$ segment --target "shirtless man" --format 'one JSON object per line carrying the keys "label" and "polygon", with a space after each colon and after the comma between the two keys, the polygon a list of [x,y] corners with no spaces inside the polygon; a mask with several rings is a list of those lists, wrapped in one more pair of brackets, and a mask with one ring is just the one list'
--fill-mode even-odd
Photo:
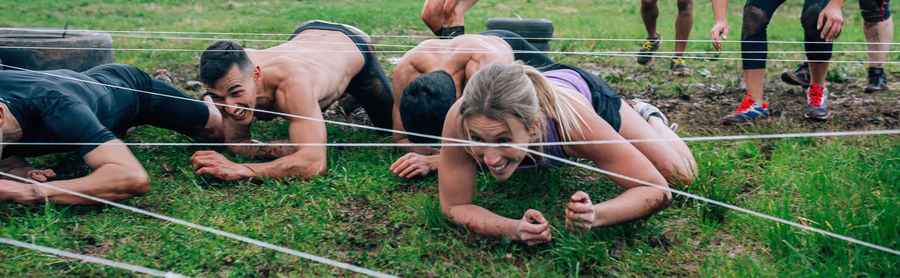
{"label": "shirtless man", "polygon": [[[319,119],[323,118],[321,111],[346,93],[358,99],[376,127],[390,128],[393,101],[389,82],[372,51],[370,38],[356,27],[317,20],[301,24],[286,43],[264,50],[244,49],[234,41],[219,41],[212,44],[201,56],[201,80],[214,101],[221,106],[226,142],[253,142],[250,130],[254,118],[265,120],[275,118],[267,113],[254,113],[253,108]],[[300,177],[306,179],[323,174],[326,170],[326,148],[321,146],[281,147],[260,145],[256,146],[233,146],[228,148],[234,153],[264,159],[275,159],[269,162],[237,164],[215,151],[198,151],[191,158],[192,166],[198,175],[205,173],[224,180],[248,179],[255,177]],[[289,135],[291,143],[326,143],[326,129],[323,121],[286,117],[289,122]]]}
{"label": "shirtless man", "polygon": [[[392,85],[394,94],[393,129],[440,136],[448,109],[461,95],[467,81],[473,74],[483,67],[493,63],[509,63],[519,60],[542,71],[562,69],[571,69],[581,75],[591,86],[591,90],[598,96],[604,94],[615,94],[614,90],[596,76],[574,66],[555,63],[533,46],[515,33],[503,30],[490,30],[478,35],[464,35],[448,40],[426,40],[405,54],[394,69]],[[398,147],[401,150],[410,152],[397,160],[390,168],[393,173],[401,177],[408,178],[427,175],[438,168],[439,149],[427,147]],[[392,140],[396,143],[427,143],[437,141],[429,138],[393,133]],[[591,103],[600,106],[600,100],[596,98]],[[606,107],[599,108],[605,111]]]}
{"label": "shirtless man", "polygon": [[[51,181],[50,185],[109,200],[118,200],[146,194],[149,190],[149,177],[139,162],[114,134],[123,134],[131,127],[147,124],[176,131],[202,141],[222,141],[221,116],[210,100],[207,104],[177,99],[191,97],[134,67],[116,64],[98,66],[81,73],[65,70],[56,70],[36,72],[24,71],[0,71],[0,142],[45,143],[49,145],[4,145],[0,150],[4,159],[0,161],[0,171],[44,182],[57,176],[51,169],[36,170],[23,158],[59,152],[76,151],[93,171],[87,176],[75,179]],[[0,180],[0,202],[11,201],[23,204],[34,204],[46,201],[59,204],[91,204],[96,202],[59,191],[16,180]],[[152,92],[157,95],[106,86],[105,85]],[[66,143],[88,143],[83,145],[66,145]]]}

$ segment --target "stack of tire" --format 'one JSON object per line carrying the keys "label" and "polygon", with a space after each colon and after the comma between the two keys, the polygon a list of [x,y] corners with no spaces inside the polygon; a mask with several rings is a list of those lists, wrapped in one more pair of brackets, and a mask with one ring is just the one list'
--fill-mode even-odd
{"label": "stack of tire", "polygon": [[549,41],[553,34],[553,26],[552,21],[545,19],[523,18],[489,18],[486,23],[486,30],[507,30],[517,34],[525,39],[537,48],[543,51],[549,51]]}
{"label": "stack of tire", "polygon": [[[75,71],[83,71],[97,65],[110,63],[114,62],[113,45],[111,37],[108,33],[93,31],[38,28],[0,28],[0,63],[11,66],[33,70],[69,69]],[[12,69],[5,66],[3,69]]]}

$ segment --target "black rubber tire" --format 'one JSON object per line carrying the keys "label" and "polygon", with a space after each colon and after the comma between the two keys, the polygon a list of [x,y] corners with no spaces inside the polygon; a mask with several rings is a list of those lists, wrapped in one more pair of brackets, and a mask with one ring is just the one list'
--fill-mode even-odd
{"label": "black rubber tire", "polygon": [[[68,69],[81,72],[97,65],[110,63],[114,62],[113,43],[110,35],[106,33],[93,31],[71,30],[36,28],[9,28],[0,30],[0,59],[4,64],[34,70]],[[75,48],[73,49],[52,49],[54,48]]]}
{"label": "black rubber tire", "polygon": [[549,38],[552,38],[553,30],[553,26],[552,21],[545,19],[521,18],[489,18],[486,23],[487,30],[506,30],[511,31],[521,36],[531,43],[544,43],[549,41]]}

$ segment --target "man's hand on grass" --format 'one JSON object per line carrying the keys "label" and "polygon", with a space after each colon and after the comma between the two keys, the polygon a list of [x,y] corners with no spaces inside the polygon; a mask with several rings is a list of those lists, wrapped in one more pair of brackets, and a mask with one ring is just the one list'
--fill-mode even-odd
{"label": "man's hand on grass", "polygon": [[0,202],[11,201],[26,205],[33,205],[44,196],[40,190],[38,189],[36,185],[28,183],[23,183],[7,180],[0,180]]}
{"label": "man's hand on grass", "polygon": [[396,175],[402,178],[412,178],[418,176],[426,176],[433,171],[437,169],[437,166],[429,158],[429,156],[422,155],[415,153],[409,153],[398,159],[390,166],[390,170]]}
{"label": "man's hand on grass", "polygon": [[216,178],[223,180],[233,180],[248,179],[254,177],[255,173],[248,167],[234,163],[229,160],[221,154],[215,151],[197,151],[191,158],[191,165],[197,175],[208,174]]}
{"label": "man's hand on grass", "polygon": [[44,182],[48,181],[48,180],[56,177],[56,176],[55,172],[51,169],[32,169],[34,170],[29,170],[26,174],[26,178],[34,179],[35,180],[40,182]]}

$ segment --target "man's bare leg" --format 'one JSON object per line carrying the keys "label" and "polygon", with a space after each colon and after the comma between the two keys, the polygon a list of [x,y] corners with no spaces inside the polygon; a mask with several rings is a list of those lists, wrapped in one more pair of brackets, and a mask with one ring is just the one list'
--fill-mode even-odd
{"label": "man's bare leg", "polygon": [[679,0],[677,4],[678,6],[678,13],[675,24],[676,34],[676,40],[678,40],[675,44],[675,56],[682,56],[686,48],[687,43],[693,23],[693,16],[692,12],[693,0]]}
{"label": "man's bare leg", "polygon": [[[868,53],[869,61],[868,80],[865,92],[872,92],[876,91],[887,90],[887,83],[883,68],[887,56],[887,52],[890,48],[890,44],[868,44],[867,47],[870,52]],[[881,22],[864,22],[863,28],[867,43],[888,43],[892,42],[893,36],[893,21],[892,16]]]}
{"label": "man's bare leg", "polygon": [[658,38],[657,27],[657,20],[659,13],[657,4],[657,0],[642,0],[641,3],[641,10],[640,8],[641,15],[647,34],[647,38]]}
{"label": "man's bare leg", "polygon": [[450,0],[446,1],[443,8],[446,15],[442,27],[464,26],[464,16],[467,11],[479,1],[477,0]]}

